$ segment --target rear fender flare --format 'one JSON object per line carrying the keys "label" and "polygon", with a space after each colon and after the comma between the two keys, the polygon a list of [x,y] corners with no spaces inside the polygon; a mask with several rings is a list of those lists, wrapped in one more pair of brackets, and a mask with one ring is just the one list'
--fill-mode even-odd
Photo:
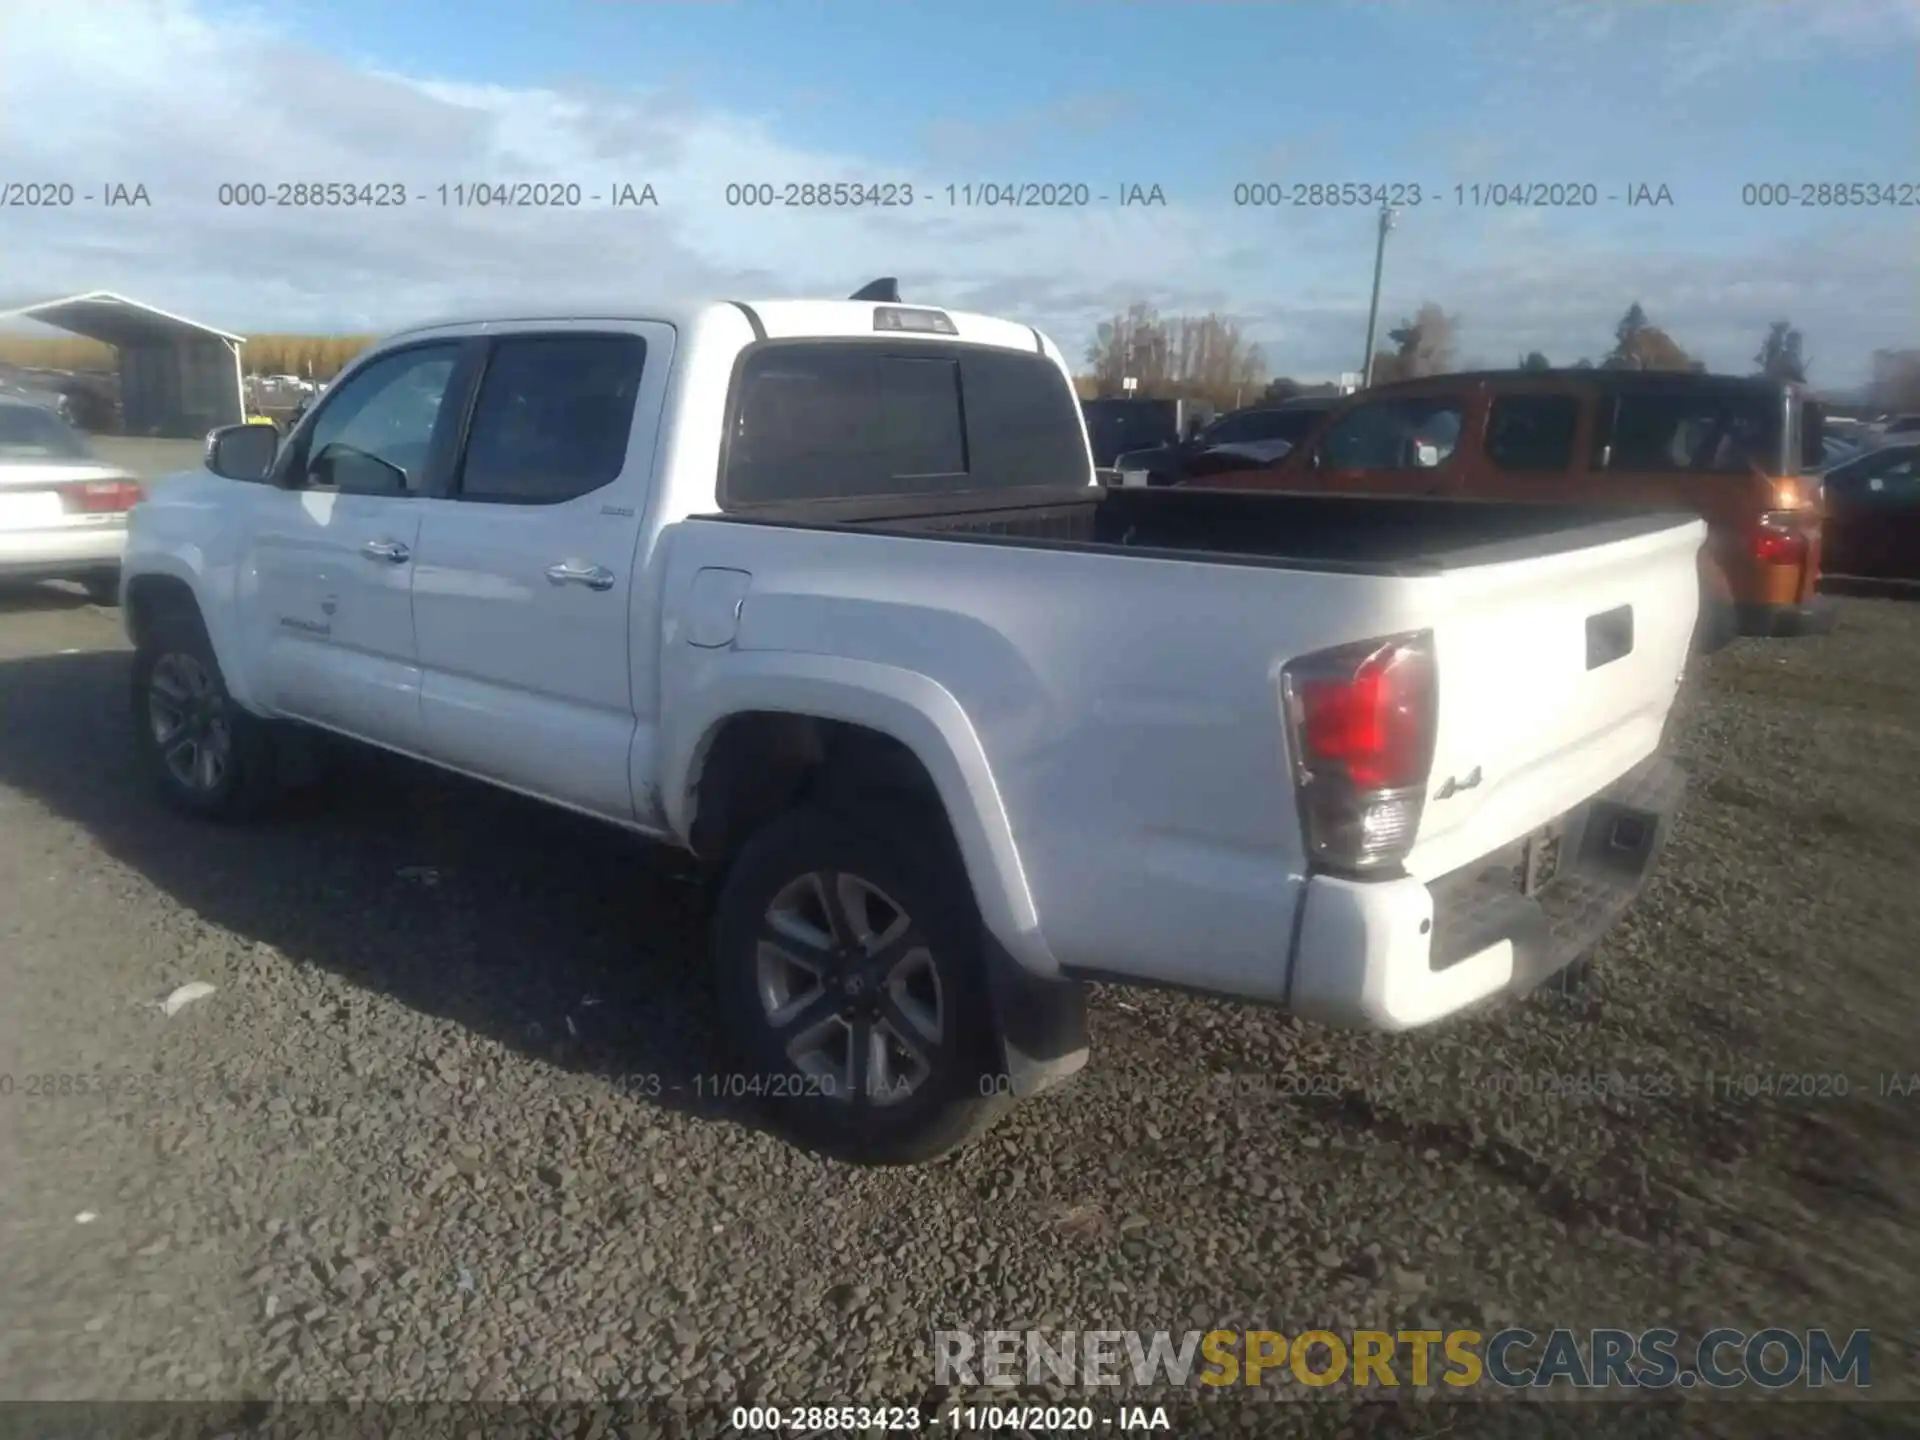
{"label": "rear fender flare", "polygon": [[892,737],[914,753],[933,781],[953,831],[984,924],[1022,968],[1041,977],[1058,977],[1059,968],[1040,934],[1038,918],[995,778],[973,725],[954,695],[927,676],[880,663],[821,655],[783,652],[730,652],[666,705],[661,748],[662,797],[668,826],[681,843],[690,845],[698,777],[715,738],[728,718],[746,712],[775,711],[861,725]]}

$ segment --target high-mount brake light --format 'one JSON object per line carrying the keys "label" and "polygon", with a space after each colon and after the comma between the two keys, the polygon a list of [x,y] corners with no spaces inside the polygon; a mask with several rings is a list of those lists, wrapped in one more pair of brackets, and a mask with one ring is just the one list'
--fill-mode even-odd
{"label": "high-mount brake light", "polygon": [[875,309],[874,330],[884,332],[957,335],[957,329],[951,319],[944,312],[934,309],[894,306],[880,306]]}
{"label": "high-mount brake light", "polygon": [[1431,632],[1421,631],[1342,646],[1298,658],[1284,667],[1282,687],[1293,773],[1307,845],[1316,859],[1334,868],[1358,872],[1376,871],[1398,865],[1411,849],[1418,827],[1433,759],[1437,713],[1437,679]]}

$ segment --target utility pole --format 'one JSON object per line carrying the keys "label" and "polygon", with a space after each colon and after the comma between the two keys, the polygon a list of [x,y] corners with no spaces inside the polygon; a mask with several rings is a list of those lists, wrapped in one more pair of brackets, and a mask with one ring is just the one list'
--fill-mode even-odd
{"label": "utility pole", "polygon": [[1375,343],[1386,236],[1393,226],[1395,211],[1383,204],[1379,213],[1376,249],[1362,376],[1362,388],[1370,388],[1374,362]]}

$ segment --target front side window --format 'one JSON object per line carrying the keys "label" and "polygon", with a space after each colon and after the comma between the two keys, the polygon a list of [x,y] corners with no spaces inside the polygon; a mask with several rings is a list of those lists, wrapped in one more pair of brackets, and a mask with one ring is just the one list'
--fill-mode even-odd
{"label": "front side window", "polygon": [[1357,470],[1389,470],[1431,468],[1445,463],[1457,446],[1464,418],[1464,403],[1450,397],[1387,399],[1361,403],[1334,422],[1319,447],[1321,462],[1329,468]]}
{"label": "front side window", "polygon": [[402,495],[421,493],[436,423],[459,355],[457,343],[412,347],[375,360],[333,392],[315,417],[305,444],[305,485],[348,493]]}
{"label": "front side window", "polygon": [[594,491],[616,479],[624,467],[633,414],[645,362],[645,341],[636,335],[568,335],[501,339],[491,353],[473,413],[457,494],[468,501],[526,504],[560,503]]}

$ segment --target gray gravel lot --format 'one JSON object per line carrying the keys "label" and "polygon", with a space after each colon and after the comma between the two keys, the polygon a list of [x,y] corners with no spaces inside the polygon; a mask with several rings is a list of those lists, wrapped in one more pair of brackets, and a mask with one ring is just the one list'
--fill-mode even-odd
{"label": "gray gravel lot", "polygon": [[[930,1327],[1033,1324],[1074,1329],[1643,1326],[1874,1329],[1874,1395],[1915,1399],[1919,1099],[1879,1094],[1881,1076],[1914,1074],[1920,878],[1920,604],[1855,599],[1831,638],[1738,645],[1709,661],[1675,733],[1696,784],[1659,881],[1602,952],[1590,986],[1412,1037],[1339,1037],[1257,1009],[1111,990],[1096,997],[1094,1066],[1073,1087],[1024,1106],[974,1150],[922,1171],[851,1171],[786,1146],[699,1080],[720,1063],[701,969],[705,928],[685,866],[585,822],[390,760],[357,757],[327,793],[256,829],[211,829],[169,816],[134,781],[125,729],[126,656],[114,616],[51,590],[0,595],[0,1036],[0,1397],[31,1398],[906,1399],[928,1394]],[[155,1002],[192,979],[217,990],[168,1019]],[[1759,1093],[1776,1076],[1813,1076],[1810,1098]],[[61,1075],[119,1080],[112,1093],[62,1093]],[[1214,1419],[1249,1422],[1245,1395],[1215,1405]]]}

